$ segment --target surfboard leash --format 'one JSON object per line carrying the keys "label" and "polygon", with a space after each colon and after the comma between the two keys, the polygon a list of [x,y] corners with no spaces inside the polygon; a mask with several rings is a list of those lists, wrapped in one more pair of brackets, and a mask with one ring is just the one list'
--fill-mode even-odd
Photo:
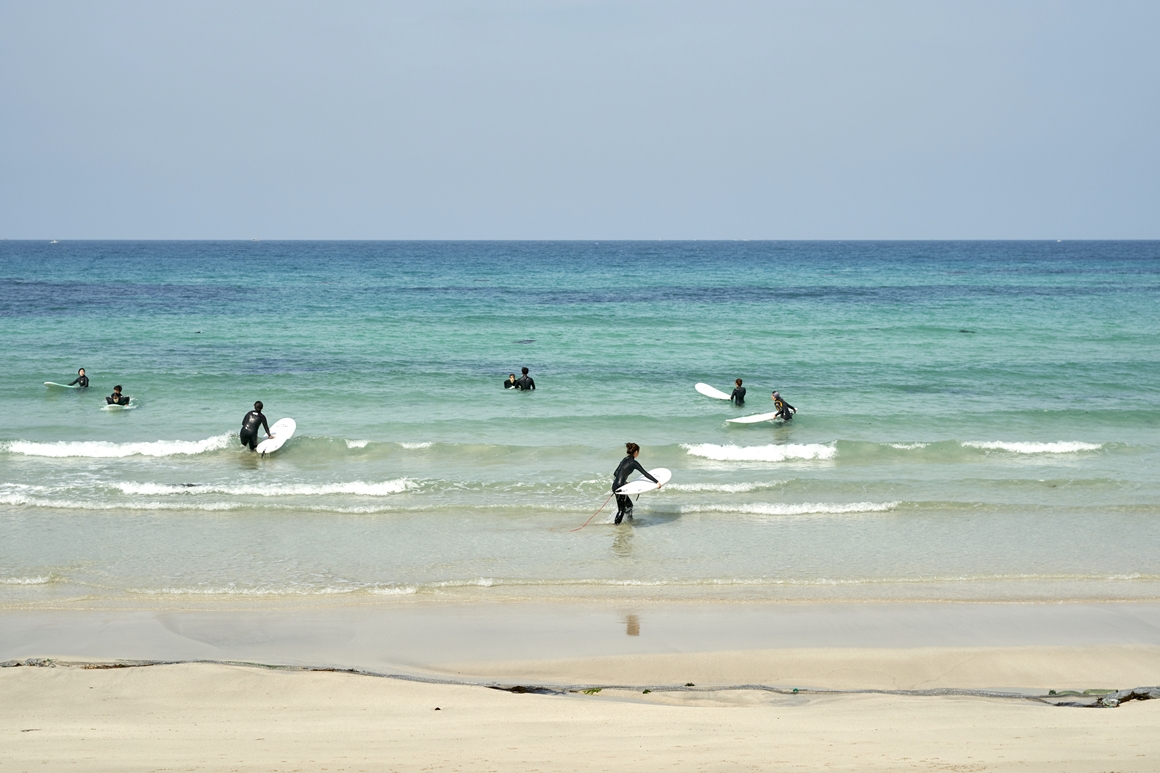
{"label": "surfboard leash", "polygon": [[597,514],[605,507],[615,494],[615,492],[610,495],[600,507],[589,518],[582,526],[575,529],[570,530],[570,532],[578,531],[586,527]]}

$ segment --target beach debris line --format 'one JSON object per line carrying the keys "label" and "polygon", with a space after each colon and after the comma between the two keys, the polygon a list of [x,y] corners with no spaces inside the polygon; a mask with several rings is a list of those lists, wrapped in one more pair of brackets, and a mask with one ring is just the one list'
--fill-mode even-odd
{"label": "beach debris line", "polygon": [[761,684],[718,685],[697,687],[688,682],[683,686],[653,685],[573,685],[537,686],[515,685],[378,672],[355,668],[317,667],[212,659],[170,660],[69,661],[59,659],[34,657],[21,660],[0,661],[0,668],[27,667],[54,668],[58,667],[98,670],[196,664],[229,666],[282,671],[342,673],[420,683],[489,688],[518,694],[563,695],[571,693],[597,694],[604,690],[652,692],[701,692],[762,691],[786,695],[863,695],[868,694],[925,697],[946,696],[979,697],[1029,701],[1060,707],[1116,708],[1126,701],[1160,699],[1160,686],[1145,686],[1111,692],[1100,696],[1092,703],[1060,702],[1051,699],[1069,693],[1052,691],[1047,695],[961,688],[903,689],[831,689],[787,688]]}

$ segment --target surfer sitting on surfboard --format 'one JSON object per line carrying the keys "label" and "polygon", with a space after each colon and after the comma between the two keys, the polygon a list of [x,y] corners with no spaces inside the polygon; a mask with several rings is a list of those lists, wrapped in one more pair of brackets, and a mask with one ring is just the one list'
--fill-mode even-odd
{"label": "surfer sitting on surfboard", "polygon": [[105,398],[108,405],[112,405],[125,406],[129,404],[130,398],[122,394],[122,385],[116,385],[111,395]]}
{"label": "surfer sitting on surfboard", "polygon": [[510,389],[519,387],[516,377],[514,373],[509,374],[509,378],[503,382],[504,389]]}
{"label": "surfer sitting on surfboard", "polygon": [[266,417],[262,413],[263,405],[262,401],[255,401],[254,409],[244,416],[239,436],[242,446],[248,446],[251,451],[255,450],[257,443],[257,432],[259,427],[264,427],[267,437],[272,438]]}
{"label": "surfer sitting on surfboard", "polygon": [[[612,488],[614,492],[626,484],[628,476],[634,471],[638,471],[645,477],[658,484],[658,489],[661,484],[637,462],[636,458],[640,452],[640,448],[636,443],[628,442],[626,446],[627,455],[619,464],[614,473]],[[618,510],[614,523],[619,525],[626,515],[630,522],[633,518],[632,514],[633,504],[631,496],[616,494]]]}
{"label": "surfer sitting on surfboard", "polygon": [[536,390],[535,381],[529,376],[529,370],[526,366],[521,369],[522,376],[514,383],[522,391]]}
{"label": "surfer sitting on surfboard", "polygon": [[772,398],[776,412],[775,418],[781,418],[786,421],[791,420],[794,413],[796,413],[796,409],[782,399],[778,391],[773,391]]}
{"label": "surfer sitting on surfboard", "polygon": [[730,401],[734,404],[739,407],[744,405],[744,401],[746,390],[742,385],[742,379],[738,378],[735,382],[736,385],[730,396]]}
{"label": "surfer sitting on surfboard", "polygon": [[89,385],[89,380],[83,367],[78,370],[78,377],[67,385],[70,386],[79,385],[80,388],[87,388]]}

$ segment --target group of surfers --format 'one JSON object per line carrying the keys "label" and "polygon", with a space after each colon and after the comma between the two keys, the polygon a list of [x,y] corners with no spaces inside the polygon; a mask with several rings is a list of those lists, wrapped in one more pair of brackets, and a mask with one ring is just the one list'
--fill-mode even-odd
{"label": "group of surfers", "polygon": [[[122,385],[115,385],[111,395],[104,398],[107,405],[127,406],[130,402],[130,397],[122,394]],[[67,386],[71,387],[76,386],[80,388],[88,388],[90,383],[84,368],[79,368],[77,377],[71,382]]]}
{"label": "group of surfers", "polygon": [[[775,418],[780,418],[786,421],[791,420],[794,413],[796,413],[796,409],[785,401],[780,395],[779,391],[773,390],[771,397],[776,411]],[[738,377],[735,381],[735,387],[730,396],[730,402],[739,407],[744,405],[746,392],[746,388],[742,386],[744,380]]]}

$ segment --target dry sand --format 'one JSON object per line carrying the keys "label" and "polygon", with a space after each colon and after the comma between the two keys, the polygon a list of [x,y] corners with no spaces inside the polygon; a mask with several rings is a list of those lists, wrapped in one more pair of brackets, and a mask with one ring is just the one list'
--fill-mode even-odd
{"label": "dry sand", "polygon": [[[648,694],[606,689],[595,695],[514,694],[481,687],[429,684],[338,673],[291,672],[203,663],[105,670],[72,667],[0,669],[0,771],[417,771],[900,770],[1125,772],[1156,770],[1155,748],[1160,739],[1160,701],[1127,703],[1116,709],[1061,708],[1023,700],[949,696],[817,695],[787,696],[756,691],[722,691]],[[1129,648],[1095,651],[1040,649],[981,652],[973,667],[960,652],[881,650],[790,653],[784,668],[811,670],[834,686],[991,682],[1013,673],[1007,661],[1014,658],[1016,672],[1036,682],[1089,667],[1088,678],[1109,678],[1157,663],[1155,649]],[[675,666],[689,672],[714,666],[642,656],[611,660],[595,669],[625,682],[644,673],[660,675]],[[770,667],[768,653],[733,653],[724,657],[741,676],[748,667]],[[521,671],[580,677],[566,662],[524,665]]]}

